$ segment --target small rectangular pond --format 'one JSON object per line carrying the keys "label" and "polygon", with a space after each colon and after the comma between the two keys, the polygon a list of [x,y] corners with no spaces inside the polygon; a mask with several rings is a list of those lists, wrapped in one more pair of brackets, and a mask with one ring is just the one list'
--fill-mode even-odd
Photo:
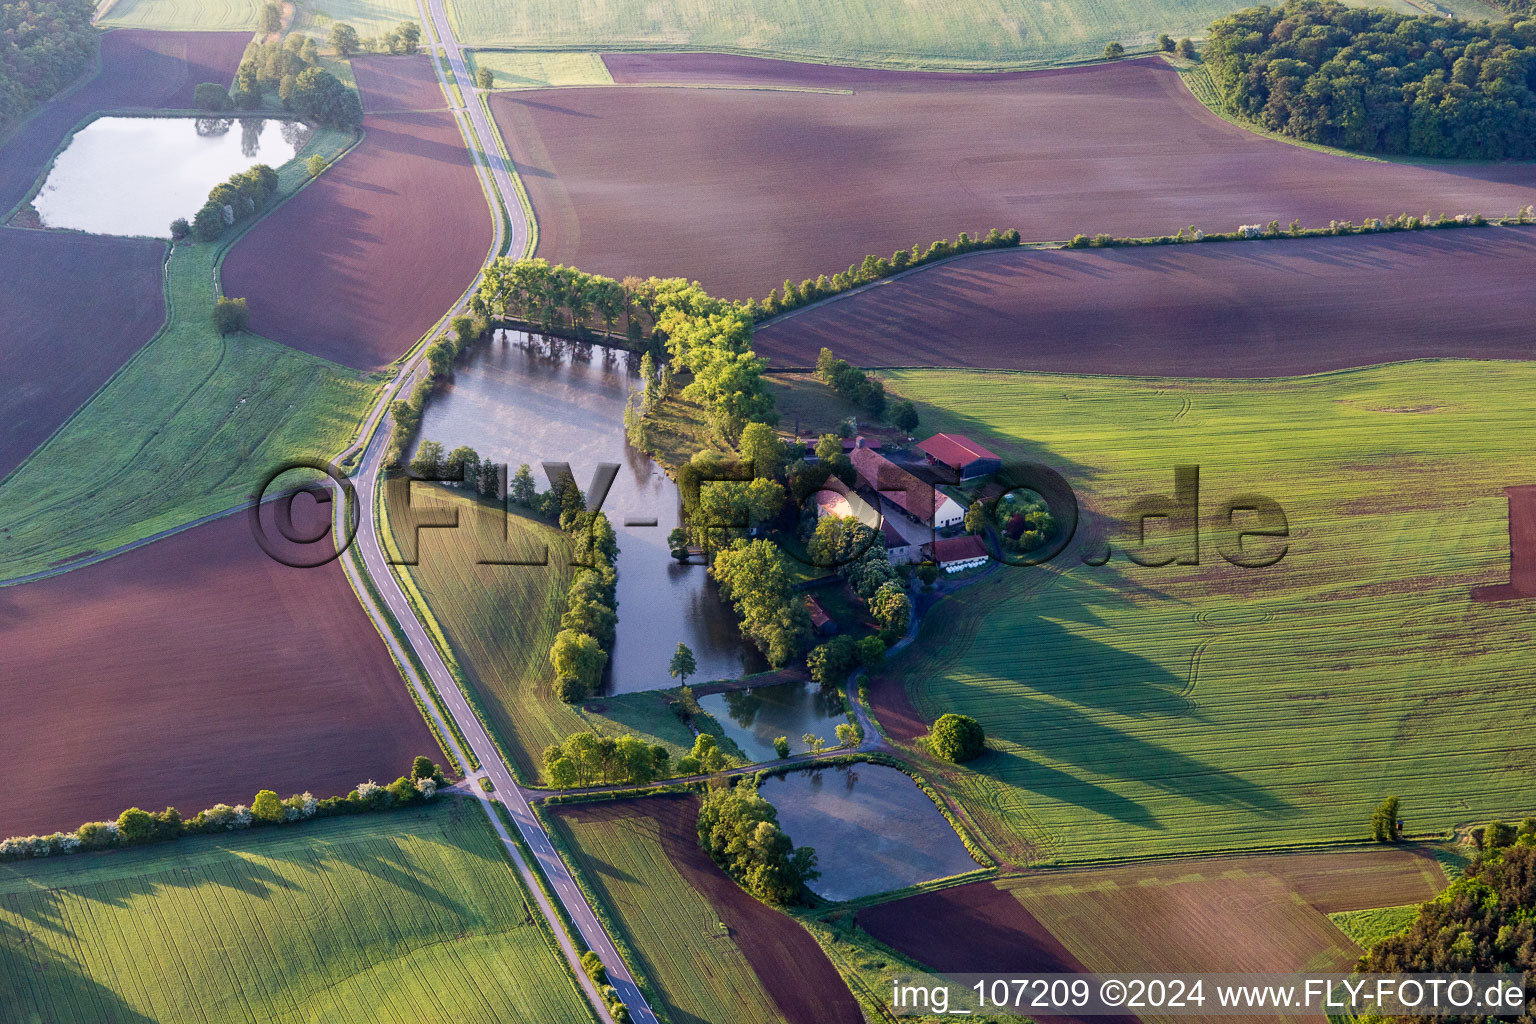
{"label": "small rectangular pond", "polygon": [[940,810],[912,779],[897,769],[882,765],[862,763],[829,768],[798,771],[764,781],[759,793],[775,806],[780,826],[796,846],[809,846],[816,850],[821,877],[809,886],[814,893],[831,901],[845,901],[974,870],[979,867]]}
{"label": "small rectangular pond", "polygon": [[700,706],[719,722],[724,731],[752,761],[766,761],[778,759],[772,742],[779,736],[788,737],[791,753],[802,753],[810,748],[801,737],[807,733],[822,737],[830,747],[836,743],[836,725],[846,720],[841,694],[834,688],[825,688],[813,682],[779,684],[710,694],[698,699]]}
{"label": "small rectangular pond", "polygon": [[190,221],[207,200],[209,190],[234,174],[261,163],[276,168],[292,159],[306,144],[313,130],[296,121],[250,117],[101,117],[79,130],[57,157],[33,203],[43,227],[70,229],[110,235],[168,237],[170,223],[179,216]]}

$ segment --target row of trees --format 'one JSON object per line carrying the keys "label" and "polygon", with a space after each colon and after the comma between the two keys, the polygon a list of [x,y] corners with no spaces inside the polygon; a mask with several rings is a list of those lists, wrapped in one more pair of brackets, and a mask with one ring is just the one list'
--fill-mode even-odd
{"label": "row of trees", "polygon": [[1304,140],[1361,151],[1453,158],[1503,159],[1536,157],[1536,20],[1472,21],[1349,7],[1334,0],[1290,0],[1283,6],[1250,8],[1214,22],[1205,58],[1228,108],[1265,128]]}
{"label": "row of trees", "polygon": [[283,799],[270,789],[258,792],[250,805],[218,804],[185,820],[173,806],[155,814],[135,807],[126,810],[114,821],[85,823],[73,832],[11,838],[0,841],[0,861],[43,857],[172,840],[185,836],[291,823],[316,818],[383,810],[431,800],[445,780],[442,768],[425,757],[416,757],[410,773],[385,786],[368,780],[345,795],[320,799],[307,792]]}
{"label": "row of trees", "polygon": [[214,242],[228,227],[254,216],[278,193],[279,176],[269,165],[260,164],[232,176],[212,189],[204,206],[199,210],[190,224],[182,217],[173,222],[169,231],[173,239],[180,240],[194,234],[199,242]]}
{"label": "row of trees", "polygon": [[571,734],[562,743],[548,746],[543,753],[545,773],[551,785],[561,789],[582,786],[632,783],[644,785],[668,774],[670,756],[666,746],[648,744],[629,733],[615,738],[588,731]]}
{"label": "row of trees", "polygon": [[804,900],[807,883],[819,877],[814,849],[804,846],[796,848],[777,823],[776,811],[750,782],[714,788],[703,798],[697,820],[698,836],[705,849],[719,866],[757,898],[774,905],[790,905]]}
{"label": "row of trees", "polygon": [[812,679],[824,686],[838,686],[855,668],[876,669],[885,661],[886,645],[880,636],[866,636],[857,640],[847,635],[839,635],[812,649],[807,656],[807,663]]}
{"label": "row of trees", "polygon": [[376,53],[396,55],[409,55],[418,53],[420,41],[420,26],[415,22],[401,22],[380,37],[361,37],[353,26],[347,23],[340,22],[333,24],[329,37],[330,46],[340,57],[347,58],[359,53]]}
{"label": "row of trees", "polygon": [[823,347],[818,354],[815,373],[818,379],[849,401],[859,405],[873,416],[888,415],[892,424],[904,431],[911,432],[919,425],[919,417],[915,405],[904,399],[888,407],[883,383],[862,370],[835,356],[830,348]]}
{"label": "row of trees", "polygon": [[825,274],[797,285],[786,279],[781,296],[779,289],[773,289],[765,300],[749,299],[744,308],[754,320],[762,320],[824,298],[926,263],[977,250],[1014,247],[1020,244],[1020,233],[1014,229],[1001,232],[994,228],[983,239],[975,239],[963,231],[953,243],[945,238],[934,242],[925,250],[918,244],[907,250],[897,250],[890,258],[872,255],[829,278]]}
{"label": "row of trees", "polygon": [[718,583],[722,594],[732,605],[740,621],[743,636],[754,643],[772,667],[782,667],[799,655],[812,631],[809,616],[801,594],[793,586],[785,556],[775,544],[767,540],[740,539],[717,554],[708,571]]}
{"label": "row of trees", "polygon": [[625,318],[629,338],[634,341],[642,340],[645,313],[653,320],[657,309],[654,299],[664,285],[677,286],[686,282],[630,278],[622,282],[562,265],[551,266],[545,259],[509,259],[502,256],[487,269],[471,304],[474,311],[495,321],[516,322],[554,333],[567,328],[585,339],[599,322],[605,332],[612,333],[620,317]]}
{"label": "row of trees", "polygon": [[[450,329],[429,344],[425,352],[429,373],[418,381],[406,399],[397,399],[391,403],[390,411],[393,424],[385,461],[386,468],[397,468],[401,466],[411,439],[419,427],[425,405],[435,388],[451,375],[453,363],[460,353],[489,332],[490,326],[483,318],[461,315],[450,320]],[[420,477],[440,476],[440,473],[416,473]]]}
{"label": "row of trees", "polygon": [[29,0],[25,2],[0,4],[0,138],[4,138],[28,111],[60,90],[87,71],[97,50],[97,33],[90,23],[95,10],[95,0]]}
{"label": "row of trees", "polygon": [[[1174,235],[1129,237],[1101,233],[1094,236],[1077,234],[1065,246],[1070,249],[1137,246],[1264,239],[1324,237],[1402,231],[1430,230],[1485,226],[1491,222],[1480,213],[1450,215],[1426,211],[1422,217],[1407,214],[1389,215],[1383,218],[1367,217],[1358,226],[1351,220],[1331,220],[1327,226],[1305,228],[1294,218],[1287,227],[1282,227],[1276,219],[1268,223],[1242,226],[1236,231],[1207,233],[1193,226],[1182,228]],[[1536,205],[1526,205],[1505,216],[1497,218],[1492,222],[1503,225],[1529,224],[1536,220]]]}
{"label": "row of trees", "polygon": [[602,673],[615,638],[617,613],[615,561],[618,553],[617,537],[605,513],[585,510],[574,481],[555,484],[562,497],[561,527],[573,537],[575,562],[581,563],[573,574],[566,598],[568,602],[548,657],[556,672],[555,694],[562,700],[574,704],[595,693],[601,684]]}

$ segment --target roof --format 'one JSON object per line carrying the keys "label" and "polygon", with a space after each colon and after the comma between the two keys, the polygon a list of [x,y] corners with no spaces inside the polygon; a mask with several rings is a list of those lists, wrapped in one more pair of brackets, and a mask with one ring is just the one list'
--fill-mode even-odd
{"label": "roof", "polygon": [[958,467],[962,467],[981,459],[1000,460],[999,456],[963,435],[939,433],[919,443],[917,447],[943,464]]}
{"label": "roof", "polygon": [[988,552],[985,545],[979,536],[966,535],[961,537],[938,539],[928,546],[931,550],[934,561],[941,565],[977,558],[988,557]]}
{"label": "roof", "polygon": [[910,543],[889,519],[884,519],[882,525],[882,533],[886,549],[898,549],[909,546]]}
{"label": "roof", "polygon": [[805,601],[813,626],[819,630],[832,620],[820,603],[813,597],[807,594]]}
{"label": "roof", "polygon": [[932,523],[936,493],[933,487],[872,449],[856,448],[850,457],[862,485],[876,491],[913,517],[924,523]]}
{"label": "roof", "polygon": [[823,489],[815,492],[812,496],[820,514],[849,518],[854,517],[854,511],[847,497],[843,494],[830,489]]}

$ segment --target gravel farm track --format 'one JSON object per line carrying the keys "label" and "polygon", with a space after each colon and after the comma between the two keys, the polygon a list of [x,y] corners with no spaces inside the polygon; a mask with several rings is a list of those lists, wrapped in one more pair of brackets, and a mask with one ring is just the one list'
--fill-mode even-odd
{"label": "gravel farm track", "polygon": [[474,280],[492,236],[492,222],[470,155],[436,79],[430,56],[355,58],[353,67],[366,112],[363,141],[292,199],[256,225],[232,247],[222,266],[223,291],[248,298],[253,332],[356,369],[374,369],[400,358]]}
{"label": "gravel farm track", "polygon": [[[1430,210],[1503,216],[1536,199],[1536,164],[1430,165],[1351,159],[1267,139],[1220,119],[1190,93],[1174,68],[1157,58],[1054,71],[960,75],[862,70],[703,54],[605,56],[618,86],[496,92],[490,104],[528,191],[540,226],[538,255],[599,274],[686,276],[725,298],[763,297],[782,281],[835,273],[871,253],[881,255],[966,231],[1017,228],[1026,241],[1064,240],[1076,234],[1161,235],[1189,225],[1228,232],[1243,223],[1299,220],[1305,226]],[[635,87],[682,82],[691,88]]]}
{"label": "gravel farm track", "polygon": [[[1536,257],[1536,228],[1490,227],[1228,243],[1077,250],[1016,249],[973,254],[920,269],[786,315],[757,331],[753,347],[775,367],[812,367],[823,345],[858,366],[959,366],[1051,372],[1230,378],[1289,376],[1425,357],[1536,359],[1530,324],[1529,274]],[[1444,287],[1452,272],[1458,286]]]}
{"label": "gravel farm track", "polygon": [[[7,652],[0,695],[0,746],[21,762],[39,767],[26,786],[7,787],[0,797],[0,835],[42,833],[116,816],[129,805],[158,809],[169,803],[188,815],[218,802],[248,803],[259,788],[333,796],[371,778],[385,783],[405,771],[416,754],[436,756],[437,744],[400,679],[398,670],[336,563],[305,570],[278,564],[255,544],[246,514],[219,519],[104,562],[23,586],[0,589],[0,648]],[[296,502],[296,527],[305,531],[303,502]]]}
{"label": "gravel farm track", "polygon": [[6,325],[0,336],[0,364],[6,368],[7,386],[0,395],[0,479],[16,467],[158,331],[166,315],[160,270],[166,246],[158,241],[0,228],[0,309],[5,310]]}

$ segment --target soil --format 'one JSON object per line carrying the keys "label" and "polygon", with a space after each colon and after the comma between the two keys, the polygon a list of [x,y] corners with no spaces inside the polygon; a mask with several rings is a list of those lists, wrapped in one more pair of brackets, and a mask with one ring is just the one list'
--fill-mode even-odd
{"label": "soil", "polygon": [[431,57],[375,56],[353,58],[351,64],[366,111],[369,115],[448,109]]}
{"label": "soil", "polygon": [[1473,599],[1479,601],[1497,601],[1536,598],[1536,485],[1522,485],[1506,488],[1509,500],[1511,562],[1509,583],[1476,588],[1472,594]]}

